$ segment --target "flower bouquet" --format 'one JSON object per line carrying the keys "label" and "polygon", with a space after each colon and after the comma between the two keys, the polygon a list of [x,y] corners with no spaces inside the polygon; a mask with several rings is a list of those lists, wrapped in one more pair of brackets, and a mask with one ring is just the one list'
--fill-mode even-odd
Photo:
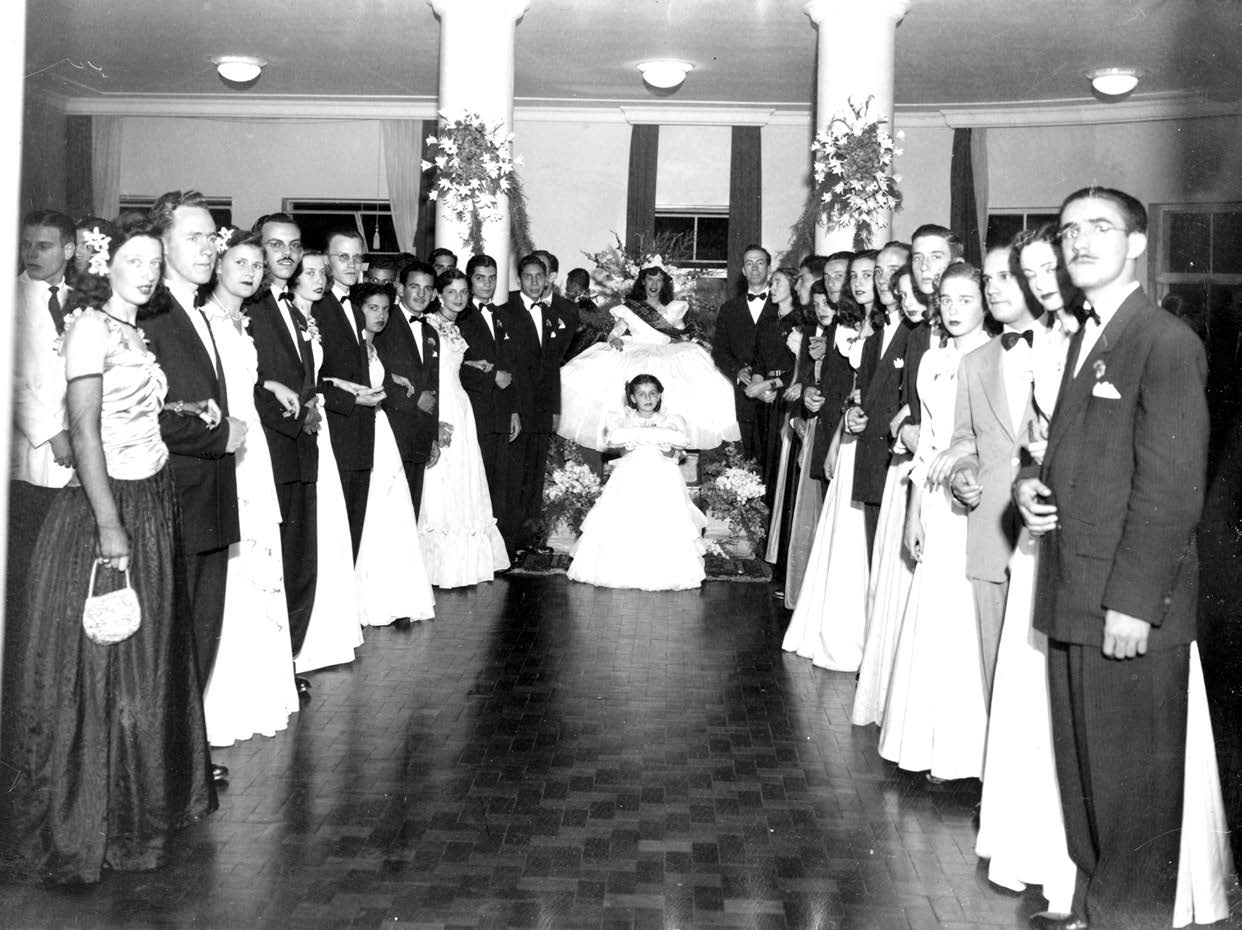
{"label": "flower bouquet", "polygon": [[[902,178],[891,174],[894,156],[901,153],[886,128],[887,119],[869,115],[871,97],[860,107],[849,101],[850,114],[834,117],[826,128],[817,133],[811,148],[814,156],[812,202],[817,208],[820,217],[834,227],[854,227],[854,249],[868,248],[875,222],[885,213],[900,209],[903,199],[898,184]],[[896,139],[904,139],[904,134],[898,131]]]}
{"label": "flower bouquet", "polygon": [[559,467],[552,467],[553,456],[549,455],[549,466],[545,475],[542,513],[543,531],[545,535],[576,537],[587,514],[601,495],[603,483],[599,477],[583,460],[572,444],[557,437],[553,444],[562,450],[564,464]]}
{"label": "flower bouquet", "polygon": [[724,459],[716,459],[703,467],[703,478],[699,492],[699,504],[708,516],[722,522],[728,529],[732,545],[735,550],[749,543],[755,552],[760,550],[766,538],[770,516],[769,509],[763,499],[766,488],[759,477],[756,462],[745,458],[736,444],[727,446]]}
{"label": "flower bouquet", "polygon": [[476,246],[482,244],[482,224],[501,215],[501,201],[517,183],[513,166],[522,164],[522,160],[511,156],[513,133],[505,131],[503,124],[488,125],[478,113],[466,112],[456,118],[442,110],[439,134],[426,137],[431,160],[423,159],[420,167],[425,171],[434,168],[435,178],[428,192],[429,199],[445,202],[456,220],[469,225],[468,241]]}

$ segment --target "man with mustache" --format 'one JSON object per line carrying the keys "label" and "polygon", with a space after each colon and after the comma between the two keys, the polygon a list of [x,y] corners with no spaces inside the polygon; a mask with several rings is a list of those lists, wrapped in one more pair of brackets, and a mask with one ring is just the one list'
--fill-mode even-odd
{"label": "man with mustache", "polygon": [[1116,189],[1091,187],[1070,194],[1060,210],[1060,244],[1070,277],[1085,297],[1083,325],[1070,342],[1062,384],[1038,477],[1025,475],[1014,484],[1014,499],[1031,533],[1045,536],[1036,585],[1034,626],[1048,636],[1048,676],[1056,762],[1069,854],[1079,869],[1071,914],[1033,916],[1031,926],[1061,930],[1169,927],[1173,918],[1182,820],[1190,647],[1196,636],[1199,567],[1196,534],[1203,504],[1208,436],[1205,351],[1192,330],[1151,303],[1139,284],[1136,267],[1147,246],[1145,207],[1132,196]]}
{"label": "man with mustache", "polygon": [[[144,320],[141,328],[167,377],[168,389],[160,419],[161,435],[170,452],[169,464],[177,491],[182,520],[181,536],[187,592],[194,630],[200,688],[205,688],[215,659],[223,618],[229,546],[240,539],[234,453],[246,442],[245,422],[230,416],[223,367],[209,321],[196,302],[199,287],[210,281],[216,262],[216,226],[203,196],[197,191],[174,191],[163,194],[150,210],[150,221],[163,242],[166,312]],[[197,417],[179,415],[173,408],[177,401],[195,402],[214,399],[222,416],[214,426]],[[222,782],[228,771],[222,766],[213,766],[213,777]]]}

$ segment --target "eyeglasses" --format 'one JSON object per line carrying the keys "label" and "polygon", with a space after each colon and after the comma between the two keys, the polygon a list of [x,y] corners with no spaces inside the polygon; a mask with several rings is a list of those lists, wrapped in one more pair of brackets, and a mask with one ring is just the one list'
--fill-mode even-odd
{"label": "eyeglasses", "polygon": [[361,263],[363,259],[362,254],[354,254],[340,252],[336,253],[331,253],[331,257],[335,259],[342,264],[348,265]]}
{"label": "eyeglasses", "polygon": [[1058,231],[1058,237],[1063,241],[1072,243],[1088,235],[1105,235],[1114,231],[1127,231],[1123,228],[1106,219],[1095,219],[1080,223],[1073,223],[1062,226]]}

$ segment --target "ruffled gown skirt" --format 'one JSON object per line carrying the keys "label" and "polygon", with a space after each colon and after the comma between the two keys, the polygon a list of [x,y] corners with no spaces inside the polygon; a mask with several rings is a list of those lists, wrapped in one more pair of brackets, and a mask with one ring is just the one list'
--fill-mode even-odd
{"label": "ruffled gown skirt", "polygon": [[964,511],[950,499],[948,490],[942,487],[925,491],[922,514],[924,525],[923,560],[916,565],[899,636],[880,737],[879,755],[909,771],[927,771],[942,779],[979,778],[982,773],[987,720],[977,619],[972,586],[965,573],[967,519]]}
{"label": "ruffled gown skirt", "polygon": [[782,647],[812,661],[817,667],[838,671],[853,672],[859,670],[866,628],[866,608],[868,581],[864,506],[851,500],[854,465],[857,443],[851,436],[841,441],[833,478],[826,497],[796,605]]}
{"label": "ruffled gown skirt", "polygon": [[[95,519],[84,491],[78,487],[65,488],[54,501],[33,552],[26,625],[10,640],[25,660],[14,665],[19,680],[8,683],[2,758],[6,774],[0,798],[0,859],[10,871],[60,882],[96,882],[103,868],[140,871],[162,866],[170,833],[216,809],[192,635],[175,544],[177,504],[169,471],[165,469],[145,480],[110,480],[113,497],[130,542],[130,579],[141,606],[141,626],[130,638],[112,645],[97,645],[82,632],[82,617],[96,545]],[[97,595],[121,587],[121,575],[103,569],[95,582]]]}
{"label": "ruffled gown skirt", "polygon": [[377,408],[372,473],[361,540],[355,568],[359,591],[361,622],[367,626],[384,626],[399,618],[421,620],[434,618],[434,596],[424,565],[416,518],[399,452],[385,412]]}
{"label": "ruffled gown skirt", "polygon": [[907,479],[911,466],[911,456],[904,454],[895,457],[889,467],[882,498],[867,595],[867,631],[851,719],[854,725],[881,724],[903,617],[906,607],[914,566],[904,552],[904,533],[907,493]]}
{"label": "ruffled gown skirt", "polygon": [[654,448],[638,448],[619,460],[601,495],[584,520],[580,537],[572,551],[573,560],[567,574],[571,580],[612,588],[632,588],[654,591],[698,588],[705,579],[703,530],[707,521],[691,500],[676,462]]}
{"label": "ruffled gown skirt", "polygon": [[683,416],[692,449],[710,449],[741,438],[737,422],[733,386],[716,367],[709,353],[696,343],[686,342],[662,344],[638,342],[626,337],[621,352],[604,343],[595,344],[561,368],[562,408],[557,434],[577,444],[605,452],[604,426],[609,416],[623,415],[626,409],[625,384],[638,373],[655,375],[664,386],[662,410]]}
{"label": "ruffled gown skirt", "polygon": [[355,651],[363,642],[360,620],[360,597],[354,570],[354,562],[347,510],[335,457],[331,445],[328,418],[324,416],[317,436],[318,464],[316,527],[318,571],[314,604],[303,645],[295,661],[295,670],[303,672],[353,662]]}

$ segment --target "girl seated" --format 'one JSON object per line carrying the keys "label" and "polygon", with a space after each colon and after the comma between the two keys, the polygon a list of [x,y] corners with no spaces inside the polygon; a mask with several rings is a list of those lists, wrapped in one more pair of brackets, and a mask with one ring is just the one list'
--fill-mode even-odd
{"label": "girl seated", "polygon": [[606,450],[605,429],[611,415],[624,413],[625,407],[614,386],[644,372],[661,379],[675,397],[693,401],[692,407],[682,402],[688,449],[709,449],[740,438],[732,384],[716,368],[702,334],[694,322],[686,319],[688,303],[673,299],[673,280],[661,266],[643,268],[626,302],[610,309],[615,322],[607,342],[596,343],[565,364],[561,371],[562,405],[558,434],[582,446],[601,451]]}
{"label": "girl seated", "polygon": [[689,443],[683,418],[661,412],[663,385],[654,375],[639,374],[624,386],[627,407],[623,413],[611,414],[603,430],[607,445],[627,450],[618,462],[601,495],[583,522],[581,535],[572,552],[573,561],[567,575],[570,579],[607,587],[670,590],[697,588],[705,578],[702,531],[707,521],[691,500],[676,460],[677,452]]}

